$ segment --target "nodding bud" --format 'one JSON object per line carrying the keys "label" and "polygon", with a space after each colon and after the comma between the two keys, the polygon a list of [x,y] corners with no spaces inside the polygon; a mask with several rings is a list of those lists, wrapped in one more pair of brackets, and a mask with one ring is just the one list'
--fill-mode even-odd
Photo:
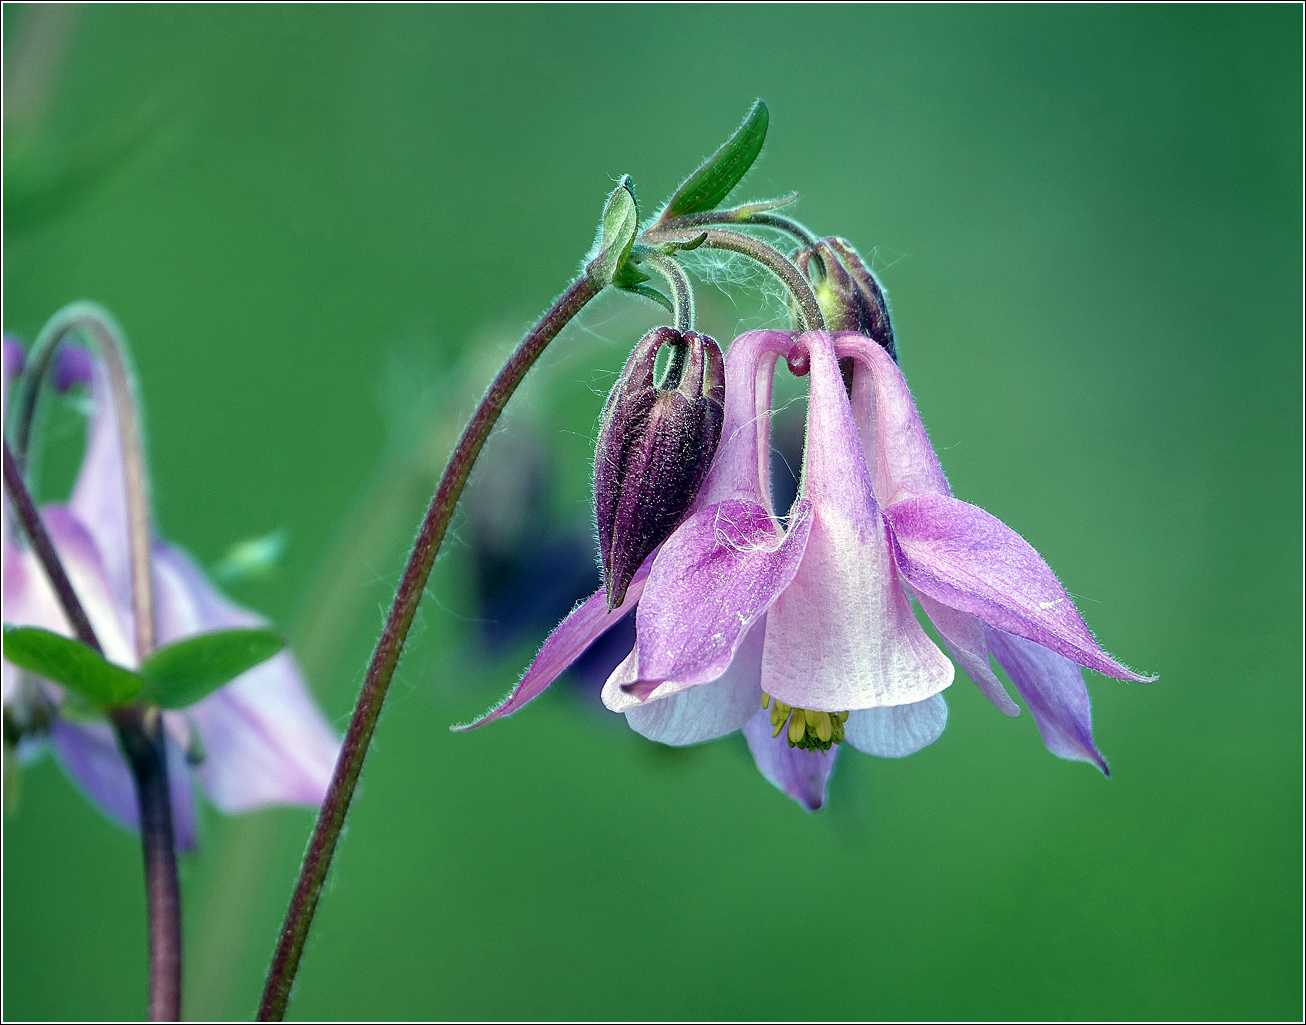
{"label": "nodding bud", "polygon": [[[608,610],[616,609],[624,599],[629,583],[642,563],[679,525],[698,493],[714,455],[722,430],[725,377],[723,356],[717,342],[704,335],[661,327],[650,332],[636,345],[607,401],[595,453],[594,496]],[[654,365],[663,345],[672,346],[671,360],[661,381],[654,383]]]}
{"label": "nodding bud", "polygon": [[896,361],[896,345],[887,302],[882,288],[866,263],[849,242],[839,237],[828,237],[818,242],[815,247],[800,251],[796,258],[799,267],[814,285],[815,292],[830,331],[854,331],[874,340]]}

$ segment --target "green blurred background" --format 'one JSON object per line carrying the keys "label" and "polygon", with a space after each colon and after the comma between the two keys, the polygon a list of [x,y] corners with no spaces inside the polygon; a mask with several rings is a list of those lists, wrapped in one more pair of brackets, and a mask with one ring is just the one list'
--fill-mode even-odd
{"label": "green blurred background", "polygon": [[[125,325],[140,369],[160,530],[211,566],[237,541],[283,529],[288,547],[273,574],[228,589],[290,630],[324,707],[341,728],[412,534],[454,431],[503,351],[573,275],[614,178],[630,171],[648,213],[761,95],[772,107],[770,142],[740,198],[803,192],[796,215],[871,252],[891,295],[904,368],[957,493],[1020,529],[1057,570],[1108,649],[1162,679],[1149,687],[1092,677],[1096,734],[1114,778],[1046,754],[1029,715],[1007,721],[959,677],[944,738],[902,763],[843,755],[826,811],[808,816],[757,775],[738,736],[682,752],[655,748],[565,684],[513,719],[468,736],[448,732],[508,689],[548,626],[487,655],[472,587],[468,513],[457,520],[382,721],[289,1010],[298,1018],[1296,1019],[1301,1009],[1301,13],[1298,7],[905,8],[851,7],[93,7],[42,12],[5,5],[4,328],[28,339],[66,301],[98,299]],[[47,758],[28,769],[4,831],[4,1011],[6,1018],[135,1018],[145,1011],[143,902],[138,843],[100,818]],[[183,861],[190,1017],[250,1017],[312,817],[292,809],[226,820],[207,809],[201,851]],[[543,447],[552,474],[532,514],[579,535],[589,529],[588,458],[603,392],[656,309],[624,296],[603,298],[559,339],[486,457],[525,437]],[[702,289],[704,325],[716,334],[778,321],[779,309],[754,290]],[[65,411],[48,428],[44,497],[59,497],[79,458],[77,421]]]}

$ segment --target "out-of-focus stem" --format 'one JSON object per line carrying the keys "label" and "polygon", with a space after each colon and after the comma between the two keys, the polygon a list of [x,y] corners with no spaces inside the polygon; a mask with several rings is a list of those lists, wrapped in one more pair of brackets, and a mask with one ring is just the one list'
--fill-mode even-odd
{"label": "out-of-focus stem", "polygon": [[[21,491],[45,540],[39,542],[20,511],[20,519],[79,639],[101,650],[37,513],[22,476],[21,465],[28,455],[37,400],[60,343],[76,330],[90,335],[99,351],[107,373],[119,437],[128,525],[129,559],[137,659],[144,660],[156,647],[148,492],[138,410],[122,332],[107,311],[93,303],[79,302],[62,308],[46,323],[34,344],[22,382],[15,431],[19,451],[16,456],[5,443],[5,482],[13,497]],[[136,783],[146,884],[149,931],[149,1004],[152,1021],[180,1020],[182,971],[180,894],[161,715],[157,709],[133,707],[114,710],[110,716]]]}
{"label": "out-of-focus stem", "polygon": [[94,303],[80,302],[68,305],[56,313],[41,330],[28,357],[26,372],[22,376],[14,427],[15,458],[21,471],[27,461],[39,392],[50,369],[59,345],[73,332],[83,331],[95,341],[107,371],[122,455],[127,512],[135,637],[138,658],[142,660],[152,652],[155,646],[153,582],[150,564],[149,500],[139,419],[123,334],[109,313]]}
{"label": "out-of-focus stem", "polygon": [[[132,706],[111,711],[110,717],[136,783],[146,879],[150,953],[150,1018],[155,1021],[180,1020],[181,992],[181,942],[180,897],[176,865],[162,720],[158,710]],[[27,537],[78,640],[102,654],[102,648],[26,486],[7,440],[3,443],[3,479],[19,523]]]}
{"label": "out-of-focus stem", "polygon": [[151,1021],[181,1021],[182,951],[181,906],[162,714],[154,707],[129,706],[109,714],[136,784],[139,808],[149,926],[149,960],[150,966],[149,1009]]}

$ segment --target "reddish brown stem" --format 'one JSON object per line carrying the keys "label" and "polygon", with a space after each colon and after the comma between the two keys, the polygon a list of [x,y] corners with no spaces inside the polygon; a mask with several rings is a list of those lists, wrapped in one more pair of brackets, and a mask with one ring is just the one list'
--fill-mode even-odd
{"label": "reddish brown stem", "polygon": [[517,347],[497,375],[459,439],[424,518],[368,669],[296,884],[270,967],[257,1017],[259,1021],[282,1021],[320,895],[381,709],[419,603],[456,504],[477,457],[512,393],[549,343],[572,317],[603,287],[586,273],[565,291]]}

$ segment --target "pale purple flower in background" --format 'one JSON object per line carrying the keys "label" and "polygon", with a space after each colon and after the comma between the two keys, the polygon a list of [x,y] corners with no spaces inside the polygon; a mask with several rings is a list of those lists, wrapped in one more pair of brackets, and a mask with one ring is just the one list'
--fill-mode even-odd
{"label": "pale purple flower in background", "polygon": [[[219,809],[230,814],[276,804],[318,805],[324,796],[340,744],[310,695],[292,655],[283,651],[185,710],[164,712],[177,846],[189,850],[197,840],[193,785],[196,780]],[[103,366],[80,350],[64,349],[54,380],[59,388],[87,382],[93,408],[86,453],[68,505],[48,505],[41,511],[46,527],[109,660],[133,668],[139,663],[134,643],[125,500],[117,425]],[[87,797],[115,821],[133,830],[139,823],[133,779],[108,723],[83,713],[52,682],[35,678],[6,662],[1,663],[6,729],[33,730],[22,741],[28,747],[45,736],[62,768]],[[262,618],[230,602],[211,584],[189,556],[163,541],[154,541],[153,558],[158,642],[163,645],[197,632],[266,624]],[[34,555],[20,543],[6,500],[3,518],[3,601],[5,622],[43,627],[68,635],[72,633]],[[4,339],[4,389],[20,371],[23,353],[16,340]]]}
{"label": "pale purple flower in background", "polygon": [[[509,714],[543,691],[588,646],[635,606],[636,644],[605,685],[604,702],[644,736],[673,746],[703,742],[742,729],[759,768],[770,781],[809,810],[819,808],[841,743],[877,757],[903,757],[938,739],[948,715],[941,693],[953,680],[953,667],[916,622],[910,598],[918,599],[961,666],[1003,711],[1017,711],[988,665],[990,647],[1031,707],[1049,748],[1058,755],[1103,763],[1093,744],[1080,664],[1123,679],[1144,680],[1098,648],[1063,588],[1031,546],[989,514],[952,498],[898,368],[884,348],[861,335],[764,331],[741,335],[726,354],[725,422],[715,461],[686,519],[638,571],[622,605],[608,614],[602,589],[556,627],[512,695],[474,725]],[[809,416],[801,489],[783,525],[769,501],[769,423],[773,370],[780,357],[810,378]],[[839,369],[841,356],[855,359],[851,401]]]}

